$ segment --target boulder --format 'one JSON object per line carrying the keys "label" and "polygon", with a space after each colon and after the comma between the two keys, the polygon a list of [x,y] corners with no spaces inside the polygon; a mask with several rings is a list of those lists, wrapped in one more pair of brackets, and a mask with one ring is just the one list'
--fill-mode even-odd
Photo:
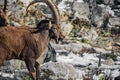
{"label": "boulder", "polygon": [[79,18],[89,19],[88,18],[90,12],[89,11],[89,5],[87,3],[83,3],[75,1],[73,4],[73,10],[75,13],[74,14],[74,18],[78,17]]}
{"label": "boulder", "polygon": [[98,34],[96,30],[93,28],[90,29],[82,34],[81,33],[82,38],[87,39],[89,41],[94,41],[98,38]]}
{"label": "boulder", "polygon": [[[114,5],[114,0],[98,0],[98,1],[102,3],[100,4],[110,5]],[[97,1],[97,0],[96,0],[96,1]]]}
{"label": "boulder", "polygon": [[78,75],[76,71],[75,72],[75,68],[71,65],[66,63],[55,62],[57,63],[50,62],[48,63],[46,63],[41,66],[41,73],[42,71],[41,75],[42,79],[47,80],[76,80],[77,79],[77,75]]}
{"label": "boulder", "polygon": [[73,25],[69,22],[62,22],[61,25],[62,31],[63,29],[63,34],[66,36],[68,36],[72,30],[73,29]]}
{"label": "boulder", "polygon": [[112,27],[116,26],[120,26],[120,18],[118,17],[112,17],[114,18],[109,18],[109,25]]}
{"label": "boulder", "polygon": [[114,0],[115,4],[120,4],[120,0]]}
{"label": "boulder", "polygon": [[113,15],[113,13],[109,13],[109,10],[111,9],[107,9],[110,7],[106,7],[105,5],[100,5],[96,7],[94,7],[96,8],[92,10],[91,21],[94,26],[99,27],[107,27],[109,16],[110,14]]}

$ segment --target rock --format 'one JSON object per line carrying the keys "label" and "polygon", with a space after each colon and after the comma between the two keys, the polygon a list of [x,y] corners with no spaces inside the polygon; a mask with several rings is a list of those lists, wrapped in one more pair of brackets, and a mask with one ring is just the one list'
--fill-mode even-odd
{"label": "rock", "polygon": [[101,3],[101,4],[110,5],[114,5],[114,0],[97,0],[102,2]]}
{"label": "rock", "polygon": [[70,46],[72,52],[75,53],[79,53],[82,49],[82,45],[79,43],[80,44],[74,43],[73,42]]}
{"label": "rock", "polygon": [[32,0],[26,0],[28,1],[22,0],[19,1],[23,2],[24,7],[25,6],[29,4]]}
{"label": "rock", "polygon": [[30,75],[28,71],[26,70],[22,71],[16,71],[14,74],[14,79],[17,80],[32,80]]}
{"label": "rock", "polygon": [[102,73],[101,74],[95,75],[93,76],[93,80],[106,80],[106,74]]}
{"label": "rock", "polygon": [[116,35],[120,34],[120,27],[118,26],[119,27],[114,27],[114,25],[111,29],[111,34]]}
{"label": "rock", "polygon": [[110,53],[112,51],[106,51],[105,49],[101,48],[94,47],[93,50],[95,53]]}
{"label": "rock", "polygon": [[87,39],[89,41],[95,41],[98,37],[98,35],[94,28],[91,28],[91,29],[86,32],[87,33],[81,34],[83,38]]}
{"label": "rock", "polygon": [[74,14],[74,18],[78,17],[79,18],[88,19],[89,14],[90,12],[89,11],[89,7],[87,3],[76,2],[76,0],[73,4],[73,10],[75,13]]}
{"label": "rock", "polygon": [[115,3],[120,4],[120,0],[114,0]]}
{"label": "rock", "polygon": [[0,65],[0,71],[10,73],[12,73],[16,70],[26,69],[26,66],[24,62],[19,60],[8,60],[10,61],[5,61],[1,67]]}
{"label": "rock", "polygon": [[24,20],[23,22],[24,18],[25,14],[26,14],[26,10],[25,7],[21,6],[17,6],[14,10],[12,10],[10,18],[13,18],[11,19],[21,24],[24,24]]}
{"label": "rock", "polygon": [[[58,51],[58,53],[61,53],[63,51],[63,52],[67,52],[68,53],[68,52],[72,52],[76,54],[81,54],[82,50],[86,51],[85,50],[88,50],[91,49],[91,46],[89,44],[81,43],[79,42],[79,43],[70,43],[70,44],[64,44],[64,45],[60,45],[60,44],[58,45],[58,44],[55,44],[53,46],[55,50]],[[61,51],[61,52],[60,52]]]}
{"label": "rock", "polygon": [[30,75],[28,71],[24,70],[25,71],[16,71],[13,73],[6,73],[0,72],[0,80],[32,80]]}
{"label": "rock", "polygon": [[116,26],[120,26],[120,18],[118,17],[112,17],[114,18],[109,18],[109,22],[110,26],[114,26],[112,27]]}
{"label": "rock", "polygon": [[69,21],[67,20],[69,19],[68,16],[65,11],[61,10],[60,12],[61,22]]}
{"label": "rock", "polygon": [[117,78],[120,74],[119,69],[116,69],[111,72],[111,78],[112,76],[111,80],[113,78]]}
{"label": "rock", "polygon": [[41,75],[42,79],[47,80],[76,80],[78,74],[77,73],[75,70],[75,68],[71,65],[66,63],[62,63],[56,62],[58,63],[48,62],[50,63],[46,63],[41,66],[41,73],[42,71]]}
{"label": "rock", "polygon": [[11,21],[10,25],[15,26],[21,26],[18,22],[12,21]]}
{"label": "rock", "polygon": [[10,61],[4,61],[4,62],[0,67],[0,71],[3,72],[11,73],[14,72],[15,68],[14,66],[13,68],[13,64],[12,66]]}
{"label": "rock", "polygon": [[114,64],[114,63],[113,59],[110,59],[110,58],[106,60],[102,63],[105,63],[106,65],[113,66]]}
{"label": "rock", "polygon": [[62,22],[61,25],[62,31],[63,29],[63,34],[66,36],[68,36],[72,30],[73,29],[73,25],[69,22]]}
{"label": "rock", "polygon": [[98,5],[95,10],[94,8],[91,12],[92,12],[91,17],[92,24],[97,27],[107,27],[108,22],[109,18],[109,16],[110,14],[113,15],[112,13],[109,13],[109,9],[106,8],[109,8],[104,5]]}
{"label": "rock", "polygon": [[115,80],[120,80],[120,75],[116,77],[115,76]]}
{"label": "rock", "polygon": [[112,50],[114,54],[118,56],[119,54],[120,56],[120,43],[119,42],[115,42],[112,47]]}
{"label": "rock", "polygon": [[57,61],[56,58],[56,54],[57,54],[55,50],[49,42],[48,49],[46,56],[44,60],[44,62],[47,62],[51,61],[56,62]]}

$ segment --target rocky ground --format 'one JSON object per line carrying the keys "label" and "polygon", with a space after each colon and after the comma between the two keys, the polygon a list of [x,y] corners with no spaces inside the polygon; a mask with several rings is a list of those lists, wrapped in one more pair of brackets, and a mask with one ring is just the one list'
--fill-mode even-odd
{"label": "rocky ground", "polygon": [[[55,0],[59,8],[61,16],[61,27],[66,37],[63,43],[58,44],[54,44],[51,40],[51,43],[57,54],[56,56],[57,62],[48,62],[41,65],[41,74],[42,80],[120,80],[120,0],[59,0]],[[23,25],[35,26],[36,21],[43,19],[42,15],[39,12],[40,8],[47,14],[51,13],[49,12],[44,5],[40,6],[39,4],[37,5],[31,6],[30,10],[28,15],[25,14],[25,10],[26,6],[29,2],[25,2],[22,0],[23,2],[15,0],[11,0],[9,3],[10,8],[8,8],[12,25],[16,26]],[[0,80],[29,80],[31,79],[25,66],[24,63],[20,61],[13,60],[11,61],[6,62],[1,66],[0,71]],[[2,4],[3,3],[0,3],[1,6]]]}

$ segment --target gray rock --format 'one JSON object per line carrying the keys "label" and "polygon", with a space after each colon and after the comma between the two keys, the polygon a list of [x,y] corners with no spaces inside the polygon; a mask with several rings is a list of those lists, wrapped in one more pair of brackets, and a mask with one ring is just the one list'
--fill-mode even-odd
{"label": "gray rock", "polygon": [[94,41],[98,38],[98,34],[96,30],[93,28],[91,28],[91,29],[87,31],[82,34],[81,34],[83,38],[87,39],[89,41]]}
{"label": "gray rock", "polygon": [[3,72],[11,73],[14,72],[15,68],[12,66],[10,61],[4,61],[4,62],[0,67],[0,71]]}
{"label": "gray rock", "polygon": [[93,2],[96,4],[101,4],[110,5],[114,5],[114,1],[116,0],[84,0],[84,2],[92,3]]}
{"label": "gray rock", "polygon": [[[87,50],[87,49],[91,49],[91,46],[89,44],[81,43],[80,42],[79,43],[70,43],[70,44],[64,44],[64,45],[60,45],[60,44],[58,45],[58,44],[54,44],[53,46],[57,52],[58,51],[58,53],[61,53],[63,51],[63,52],[72,52],[78,54],[81,53],[82,50],[84,50],[84,49]],[[61,51],[61,52],[60,52]]]}
{"label": "gray rock", "polygon": [[76,72],[74,67],[72,65],[65,63],[60,63],[56,62],[58,63],[48,62],[50,63],[46,63],[41,66],[41,70],[42,74],[41,75],[42,79],[47,80],[76,80],[77,78],[77,72]]}
{"label": "gray rock", "polygon": [[73,4],[73,11],[75,11],[74,19],[75,18],[77,17],[80,18],[88,19],[89,13],[89,7],[87,3],[75,2]]}
{"label": "gray rock", "polygon": [[[93,25],[97,27],[104,27],[105,26],[106,27],[108,23],[109,16],[110,14],[108,10],[110,10],[106,8],[109,8],[104,5],[100,5],[98,6],[94,9],[92,10],[91,19]],[[105,22],[105,23],[104,24],[104,22]]]}
{"label": "gray rock", "polygon": [[[103,4],[108,5],[114,5],[114,0],[101,0],[102,2]],[[100,1],[100,0],[99,0],[99,1]]]}
{"label": "gray rock", "polygon": [[110,66],[113,66],[114,65],[114,61],[111,59],[107,59],[107,60],[104,61],[106,62],[102,62]]}
{"label": "gray rock", "polygon": [[115,76],[115,80],[119,80],[120,79],[120,75],[116,77]]}
{"label": "gray rock", "polygon": [[62,22],[61,25],[63,32],[64,35],[67,36],[69,35],[73,28],[73,25],[69,22]]}
{"label": "gray rock", "polygon": [[109,18],[109,22],[110,26],[114,26],[112,27],[116,26],[120,26],[120,18],[118,17],[112,17],[114,18]]}
{"label": "gray rock", "polygon": [[13,21],[12,20],[10,25],[15,26],[22,26],[17,22]]}
{"label": "gray rock", "polygon": [[114,0],[115,4],[120,4],[120,0]]}
{"label": "gray rock", "polygon": [[13,73],[8,73],[0,72],[0,80],[32,80],[30,74],[29,75],[28,71],[24,70],[25,71],[16,71]]}

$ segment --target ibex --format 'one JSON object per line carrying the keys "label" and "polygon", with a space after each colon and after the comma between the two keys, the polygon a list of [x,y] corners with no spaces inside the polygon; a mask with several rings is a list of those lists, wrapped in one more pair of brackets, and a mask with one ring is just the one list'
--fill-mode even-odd
{"label": "ibex", "polygon": [[[51,39],[55,40],[56,43],[58,43],[58,41],[64,38],[64,37],[60,28],[60,18],[58,9],[54,3],[50,0],[39,0],[46,3],[52,11],[53,13],[53,21],[45,20],[40,21],[36,28],[32,28],[24,26],[20,27],[12,27],[14,26],[9,27],[5,26],[0,28],[0,64],[4,63],[3,62],[3,61],[13,59],[18,59],[24,61],[30,74],[31,74],[33,80],[40,80],[40,66],[38,62],[35,60],[39,58],[45,49],[46,48],[48,47],[49,42]],[[36,1],[29,4],[28,7],[29,9],[29,6],[40,1]]]}
{"label": "ibex", "polygon": [[5,26],[7,26],[9,24],[9,20],[8,15],[6,9],[7,11],[7,0],[4,0],[4,5],[3,9],[0,10],[0,27]]}

